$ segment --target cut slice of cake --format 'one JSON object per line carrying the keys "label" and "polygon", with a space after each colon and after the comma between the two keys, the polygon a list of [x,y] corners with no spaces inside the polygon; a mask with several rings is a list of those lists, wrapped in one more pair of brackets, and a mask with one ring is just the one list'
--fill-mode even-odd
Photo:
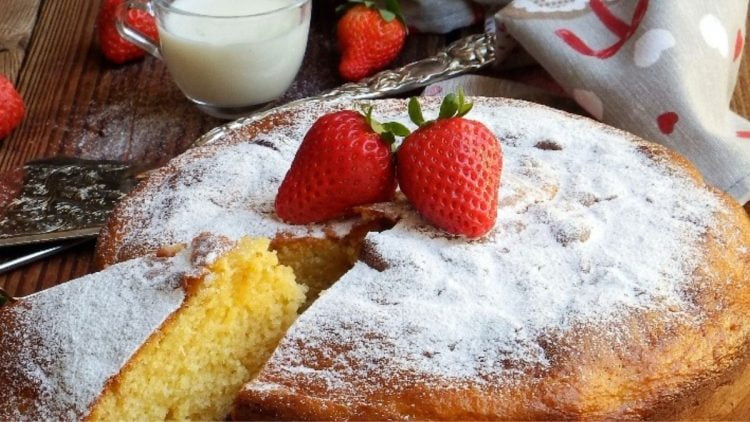
{"label": "cut slice of cake", "polygon": [[292,269],[280,265],[275,253],[269,251],[269,241],[261,239],[243,239],[234,244],[223,238],[200,236],[185,250],[161,251],[160,255],[131,260],[21,300],[0,310],[0,405],[0,420],[84,419],[105,420],[224,419],[237,392],[244,383],[257,373],[297,314],[305,299],[306,287],[296,283]]}

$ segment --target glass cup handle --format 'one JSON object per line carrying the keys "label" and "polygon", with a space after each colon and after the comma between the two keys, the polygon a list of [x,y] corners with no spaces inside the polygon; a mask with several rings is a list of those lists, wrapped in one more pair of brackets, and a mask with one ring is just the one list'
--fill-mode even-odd
{"label": "glass cup handle", "polygon": [[137,9],[145,12],[153,16],[154,15],[150,1],[145,2],[141,0],[130,0],[121,3],[118,7],[116,17],[116,25],[118,32],[122,37],[131,42],[155,57],[161,60],[162,57],[159,46],[157,41],[132,26],[128,22],[128,14],[131,9]]}

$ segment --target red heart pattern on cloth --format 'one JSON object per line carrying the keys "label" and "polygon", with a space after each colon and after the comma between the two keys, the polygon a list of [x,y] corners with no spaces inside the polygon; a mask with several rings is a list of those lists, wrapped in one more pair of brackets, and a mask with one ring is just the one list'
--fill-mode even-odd
{"label": "red heart pattern on cloth", "polygon": [[675,127],[679,120],[679,115],[674,112],[667,112],[658,116],[657,121],[660,131],[668,136],[674,132]]}
{"label": "red heart pattern on cloth", "polygon": [[604,27],[615,35],[619,40],[608,47],[598,50],[592,48],[574,32],[565,28],[557,30],[555,34],[576,51],[581,54],[587,56],[596,57],[600,59],[607,59],[617,54],[635,34],[646,14],[649,4],[649,0],[639,0],[630,22],[626,22],[613,13],[606,4],[604,0],[590,0],[590,7],[592,11],[602,23]]}
{"label": "red heart pattern on cloth", "polygon": [[742,53],[744,42],[744,38],[742,32],[743,31],[738,29],[735,43],[735,47],[734,56],[733,60],[736,61],[740,58]]}
{"label": "red heart pattern on cloth", "polygon": [[[650,0],[513,0],[496,15],[496,27],[506,27],[508,36],[514,39],[581,105],[594,115],[600,115],[602,122],[633,133],[644,139],[662,144],[684,155],[698,166],[708,183],[726,191],[740,202],[750,202],[750,139],[736,136],[737,130],[750,131],[750,120],[733,113],[729,107],[732,92],[737,82],[738,66],[745,53],[748,0],[697,1],[687,2]],[[497,41],[500,48],[506,48],[504,35]],[[481,0],[491,2],[503,0]]]}

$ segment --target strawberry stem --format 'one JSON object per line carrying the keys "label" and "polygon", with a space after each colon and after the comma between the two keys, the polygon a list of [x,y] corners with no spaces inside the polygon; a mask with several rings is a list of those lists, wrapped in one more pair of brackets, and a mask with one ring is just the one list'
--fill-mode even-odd
{"label": "strawberry stem", "polygon": [[459,87],[458,92],[458,106],[457,117],[462,117],[469,113],[473,108],[474,104],[469,102],[467,103],[465,98],[464,91],[463,87]]}
{"label": "strawberry stem", "polygon": [[362,105],[362,113],[367,123],[373,131],[379,135],[395,151],[396,147],[396,136],[401,137],[405,137],[411,134],[409,129],[403,125],[397,122],[393,122],[381,123],[372,117],[373,107],[372,105]]}
{"label": "strawberry stem", "polygon": [[397,18],[406,28],[406,20],[403,14],[398,0],[385,0],[385,7],[379,7],[375,1],[371,0],[349,0],[345,3],[340,5],[336,8],[336,13],[342,14],[354,5],[363,5],[366,7],[377,10],[382,18],[387,22],[390,22]]}
{"label": "strawberry stem", "polygon": [[[473,103],[467,102],[463,88],[459,87],[457,93],[450,93],[446,95],[441,104],[439,114],[437,119],[446,119],[456,117],[463,117],[469,113],[473,107]],[[417,97],[412,97],[409,102],[408,107],[408,111],[410,118],[417,126],[422,127],[435,121],[433,120],[425,121],[419,101]]]}
{"label": "strawberry stem", "polygon": [[381,16],[388,22],[395,18],[399,20],[404,26],[407,26],[405,18],[401,10],[398,0],[386,0],[386,11],[390,13],[393,17],[390,19],[386,18],[386,16],[383,16],[382,9],[381,10]]}
{"label": "strawberry stem", "polygon": [[438,117],[438,119],[445,119],[450,118],[456,115],[459,108],[458,98],[455,94],[451,93],[446,95],[441,105]]}
{"label": "strawberry stem", "polygon": [[421,126],[425,124],[425,120],[422,112],[421,105],[417,97],[412,97],[409,102],[408,107],[408,113],[410,118],[417,126]]}

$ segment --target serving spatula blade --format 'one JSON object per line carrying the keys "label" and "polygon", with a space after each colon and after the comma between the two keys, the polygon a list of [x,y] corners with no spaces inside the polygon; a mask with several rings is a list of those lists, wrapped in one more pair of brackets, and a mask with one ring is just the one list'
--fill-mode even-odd
{"label": "serving spatula blade", "polygon": [[5,180],[4,203],[0,204],[0,247],[13,246],[96,236],[113,207],[135,186],[146,167],[123,162],[94,160],[63,157],[34,161],[24,165],[20,172],[13,172],[18,180]]}

